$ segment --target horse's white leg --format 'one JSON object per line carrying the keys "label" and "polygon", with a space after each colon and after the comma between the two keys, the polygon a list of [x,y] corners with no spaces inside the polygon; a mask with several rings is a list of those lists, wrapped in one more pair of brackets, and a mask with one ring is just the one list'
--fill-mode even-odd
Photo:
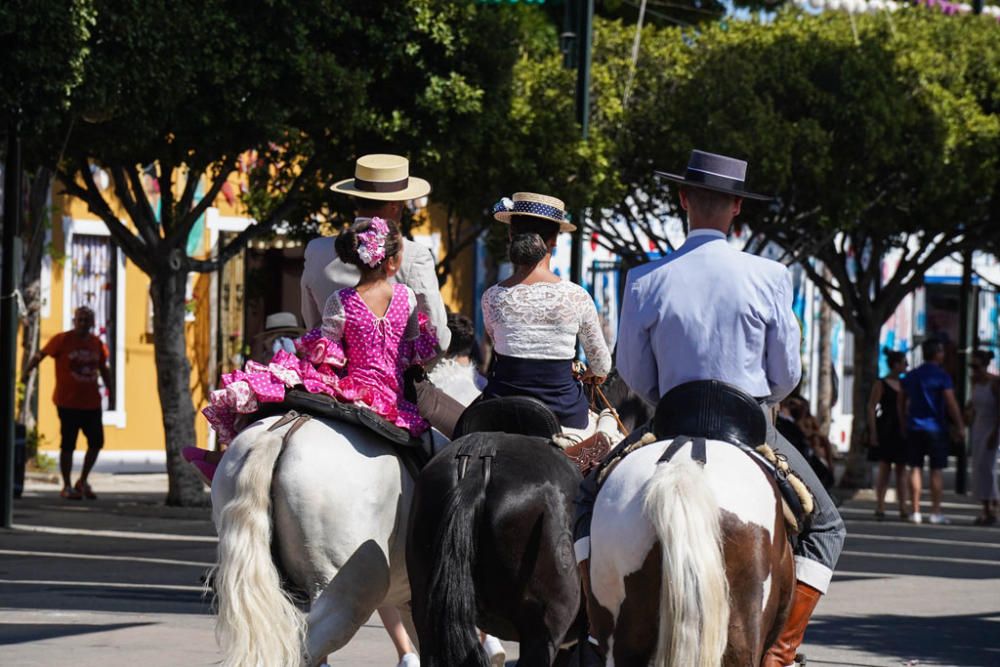
{"label": "horse's white leg", "polygon": [[308,618],[308,629],[306,639],[308,655],[315,656],[314,664],[321,664],[327,655],[336,651],[346,645],[382,602],[389,587],[389,568],[382,550],[373,542],[366,542],[356,553],[337,573],[322,592],[313,601]]}
{"label": "horse's white leg", "polygon": [[412,484],[390,446],[363,429],[337,423],[335,431],[317,419],[298,430],[285,450],[273,487],[277,548],[289,579],[313,598],[307,621],[306,648],[313,665],[321,665],[326,656],[343,647],[383,602],[391,588],[407,587],[404,568],[399,572],[403,545],[396,532],[405,534]]}

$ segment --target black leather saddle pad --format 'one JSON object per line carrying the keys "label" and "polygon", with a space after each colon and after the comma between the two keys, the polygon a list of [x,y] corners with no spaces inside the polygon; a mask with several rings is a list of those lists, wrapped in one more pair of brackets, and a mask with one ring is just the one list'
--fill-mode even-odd
{"label": "black leather saddle pad", "polygon": [[663,396],[657,405],[653,422],[653,431],[659,440],[680,436],[699,437],[754,448],[766,442],[767,422],[758,401],[741,390],[729,384],[714,380],[687,382],[676,387]]}
{"label": "black leather saddle pad", "polygon": [[393,424],[367,408],[340,402],[324,394],[316,394],[301,390],[291,390],[286,392],[285,401],[273,403],[261,403],[258,411],[253,416],[254,420],[277,414],[283,414],[291,410],[317,417],[363,426],[378,435],[397,445],[409,447],[419,447],[421,443],[420,439],[411,437],[409,431]]}
{"label": "black leather saddle pad", "polygon": [[453,439],[475,432],[501,432],[511,434],[534,436],[549,438],[561,432],[560,423],[551,410],[543,403],[535,398],[520,396],[511,396],[476,400],[463,413],[456,424]]}

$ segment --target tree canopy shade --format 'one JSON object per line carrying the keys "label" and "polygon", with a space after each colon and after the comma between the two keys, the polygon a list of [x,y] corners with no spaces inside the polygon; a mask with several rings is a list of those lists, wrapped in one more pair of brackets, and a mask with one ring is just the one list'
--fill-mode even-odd
{"label": "tree canopy shade", "polygon": [[[12,0],[0,4],[0,43],[5,44],[4,56],[0,61],[0,151],[7,151],[7,133],[16,130],[21,140],[25,208],[17,233],[22,241],[20,289],[27,310],[21,317],[22,368],[37,350],[41,301],[40,276],[47,229],[49,225],[48,196],[52,172],[73,123],[70,103],[72,92],[80,84],[89,53],[89,41],[96,13],[90,0]],[[32,372],[19,396],[18,420],[34,433],[34,401],[36,372]],[[7,164],[7,157],[4,153],[0,158]]]}
{"label": "tree canopy shade", "polygon": [[38,137],[60,125],[67,115],[71,93],[81,81],[88,54],[87,44],[95,16],[91,0],[9,0],[0,5],[0,39],[6,47],[0,67],[0,132],[6,133],[9,123],[16,118],[24,127],[29,137]]}
{"label": "tree canopy shade", "polygon": [[[1000,27],[978,17],[945,17],[920,8],[892,14],[850,17],[836,12],[815,17],[787,11],[771,23],[735,22],[693,33],[648,28],[630,105],[623,113],[616,101],[621,90],[609,86],[610,100],[597,101],[605,131],[619,136],[617,165],[640,217],[663,208],[680,215],[678,203],[653,176],[653,169],[681,169],[694,147],[749,159],[751,189],[778,195],[774,205],[747,204],[741,217],[761,242],[774,242],[799,261],[856,338],[853,409],[859,428],[854,428],[849,473],[861,472],[864,404],[877,373],[879,331],[904,296],[921,284],[924,273],[940,259],[965,248],[982,247],[1000,232]],[[621,68],[619,27],[604,24],[595,43],[601,68]],[[893,252],[903,257],[894,272],[884,276],[882,259]]]}
{"label": "tree canopy shade", "polygon": [[[155,353],[171,483],[168,502],[185,503],[200,496],[200,485],[180,459],[180,448],[194,441],[194,411],[189,390],[190,368],[184,344],[185,285],[188,272],[215,270],[254,237],[279,223],[331,218],[353,204],[328,192],[328,184],[353,172],[353,159],[364,152],[389,151],[410,155],[415,170],[458,169],[459,145],[451,139],[474,137],[485,107],[505,98],[495,90],[510,85],[509,66],[518,56],[511,39],[520,13],[489,12],[492,8],[443,0],[342,1],[324,0],[245,3],[232,0],[167,1],[95,0],[97,19],[83,83],[72,99],[80,118],[70,140],[59,177],[64,187],[101,217],[128,258],[151,277]],[[186,251],[187,237],[199,216],[213,203],[239,156],[251,151],[257,156],[247,203],[258,221],[210,258],[191,258]],[[149,168],[159,183],[160,207],[154,211],[141,185],[142,169]],[[114,188],[102,192],[90,173],[94,163],[110,172]],[[118,220],[113,206],[117,202],[126,210],[128,222]],[[208,178],[204,196],[197,195],[201,179]]]}

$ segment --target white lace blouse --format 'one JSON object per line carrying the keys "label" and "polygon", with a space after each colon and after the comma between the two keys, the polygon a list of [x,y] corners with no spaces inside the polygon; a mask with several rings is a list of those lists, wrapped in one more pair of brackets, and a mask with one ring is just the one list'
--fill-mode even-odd
{"label": "white lace blouse", "polygon": [[574,359],[576,355],[576,342],[579,337],[591,370],[598,376],[606,376],[611,370],[611,355],[602,333],[595,305],[589,293],[574,283],[563,281],[557,283],[545,283],[523,284],[507,287],[497,284],[487,289],[483,295],[481,303],[486,331],[493,341],[497,352],[506,356],[531,359]]}

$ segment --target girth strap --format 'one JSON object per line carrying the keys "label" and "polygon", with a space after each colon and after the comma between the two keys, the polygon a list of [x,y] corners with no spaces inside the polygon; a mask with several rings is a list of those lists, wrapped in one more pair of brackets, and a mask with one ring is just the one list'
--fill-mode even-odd
{"label": "girth strap", "polygon": [[674,439],[661,456],[656,463],[665,463],[670,461],[678,452],[681,448],[690,443],[692,443],[691,458],[702,465],[707,464],[707,456],[706,439],[701,437],[694,438],[686,436],[682,436]]}

